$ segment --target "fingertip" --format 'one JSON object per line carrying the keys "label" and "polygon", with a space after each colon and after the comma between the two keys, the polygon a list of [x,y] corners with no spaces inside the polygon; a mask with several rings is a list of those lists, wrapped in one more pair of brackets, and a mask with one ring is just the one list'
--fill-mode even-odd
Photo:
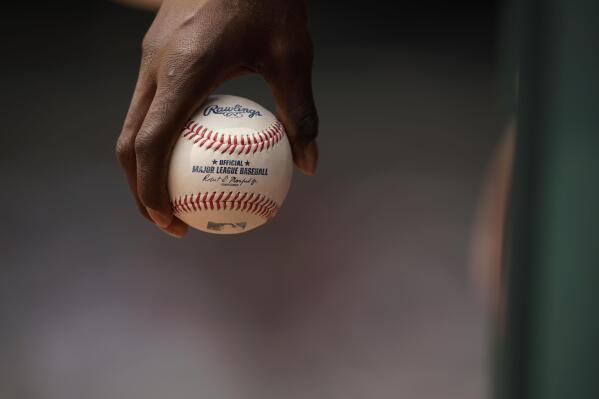
{"label": "fingertip", "polygon": [[176,218],[174,218],[172,223],[167,227],[163,228],[161,226],[161,230],[166,233],[175,238],[181,238],[187,233],[188,227],[185,223],[180,220]]}
{"label": "fingertip", "polygon": [[151,218],[159,227],[164,229],[165,228],[169,227],[173,221],[173,216],[172,214],[168,214],[148,207],[147,210],[148,214]]}
{"label": "fingertip", "polygon": [[312,141],[306,145],[302,145],[296,144],[293,149],[294,154],[294,161],[298,169],[303,173],[310,176],[315,175],[318,163],[319,154],[317,145],[316,141]]}

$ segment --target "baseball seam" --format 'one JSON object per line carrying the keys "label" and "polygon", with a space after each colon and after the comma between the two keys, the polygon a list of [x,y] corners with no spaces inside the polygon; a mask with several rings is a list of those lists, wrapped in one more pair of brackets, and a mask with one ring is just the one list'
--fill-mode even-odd
{"label": "baseball seam", "polygon": [[218,192],[211,192],[188,194],[172,199],[171,204],[174,214],[191,213],[191,212],[221,210],[240,211],[260,216],[266,219],[270,219],[274,217],[278,211],[279,207],[275,201],[261,194],[246,192],[232,191],[224,192],[226,191]]}
{"label": "baseball seam", "polygon": [[275,120],[267,129],[247,135],[237,135],[211,130],[191,119],[187,123],[182,132],[182,136],[200,148],[211,149],[215,152],[234,154],[249,154],[263,151],[275,146],[282,139],[285,134],[283,126],[280,122]]}

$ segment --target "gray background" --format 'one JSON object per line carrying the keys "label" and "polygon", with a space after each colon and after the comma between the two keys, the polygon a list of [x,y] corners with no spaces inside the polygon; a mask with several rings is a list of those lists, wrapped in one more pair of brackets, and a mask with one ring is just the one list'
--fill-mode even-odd
{"label": "gray background", "polygon": [[[486,306],[472,285],[466,265],[470,230],[485,167],[501,128],[495,62],[496,5],[492,2],[473,9],[464,2],[450,6],[428,0],[417,5],[380,2],[369,9],[357,2],[311,4],[311,22],[317,49],[314,84],[321,120],[319,175],[311,178],[296,174],[288,199],[278,217],[261,229],[241,236],[219,237],[195,233],[180,241],[166,236],[137,214],[113,151],[136,77],[141,39],[153,16],[101,1],[9,6],[2,18],[2,134],[0,138],[0,175],[4,188],[0,201],[5,226],[0,232],[0,397],[37,399],[154,398],[437,398],[476,399],[486,396],[489,362]],[[250,97],[272,109],[272,100],[259,76],[229,82],[218,91]]]}

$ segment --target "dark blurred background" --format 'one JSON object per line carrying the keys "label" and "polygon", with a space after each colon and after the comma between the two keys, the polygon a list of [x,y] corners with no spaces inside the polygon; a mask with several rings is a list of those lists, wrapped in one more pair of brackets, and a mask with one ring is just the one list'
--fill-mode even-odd
{"label": "dark blurred background", "polygon": [[[0,200],[5,228],[0,232],[0,397],[33,399],[158,398],[434,398],[479,399],[488,395],[488,305],[472,283],[468,259],[471,228],[487,164],[505,124],[500,98],[498,58],[500,9],[498,1],[472,3],[468,1],[310,2],[311,25],[316,47],[314,86],[321,119],[319,175],[311,178],[296,174],[288,199],[278,217],[265,227],[241,236],[224,237],[193,233],[181,241],[167,237],[138,214],[113,153],[136,78],[142,38],[154,15],[101,0],[8,3],[2,6],[0,73],[2,128],[0,139],[0,176],[5,188]],[[218,91],[249,97],[273,109],[271,96],[260,77],[248,77],[228,83]]]}

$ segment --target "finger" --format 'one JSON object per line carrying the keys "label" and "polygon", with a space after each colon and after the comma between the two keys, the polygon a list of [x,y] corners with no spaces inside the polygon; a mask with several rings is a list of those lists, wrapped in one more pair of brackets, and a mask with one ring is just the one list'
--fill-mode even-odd
{"label": "finger", "polygon": [[184,222],[179,219],[175,217],[172,222],[169,226],[165,228],[161,228],[164,232],[176,238],[180,238],[184,236],[188,230],[188,226]]}
{"label": "finger", "polygon": [[265,77],[270,86],[276,103],[278,116],[285,126],[291,144],[295,165],[306,174],[315,174],[318,158],[318,151],[315,139],[318,134],[318,128],[319,122],[316,107],[314,103],[312,87],[312,66],[313,52],[310,38],[306,37],[304,46],[295,46],[290,44],[292,51],[288,47],[276,50],[272,66],[266,70]]}
{"label": "finger", "polygon": [[[137,170],[137,192],[142,204],[146,209],[149,215],[159,227],[168,228],[175,220],[171,208],[167,185],[168,171],[171,152],[181,130],[193,111],[203,103],[211,91],[212,85],[208,83],[202,84],[203,88],[196,86],[192,88],[191,84],[178,84],[174,86],[167,81],[158,83],[158,87],[153,101],[135,140],[135,147]],[[201,81],[206,82],[214,81],[205,75]],[[188,82],[197,81],[195,78],[189,77]]]}
{"label": "finger", "polygon": [[140,72],[131,103],[120,135],[117,141],[116,148],[117,159],[123,169],[129,186],[138,207],[143,216],[151,220],[145,208],[142,204],[137,193],[137,172],[135,150],[135,138],[145,118],[155,93],[155,86],[154,81],[146,72]]}

